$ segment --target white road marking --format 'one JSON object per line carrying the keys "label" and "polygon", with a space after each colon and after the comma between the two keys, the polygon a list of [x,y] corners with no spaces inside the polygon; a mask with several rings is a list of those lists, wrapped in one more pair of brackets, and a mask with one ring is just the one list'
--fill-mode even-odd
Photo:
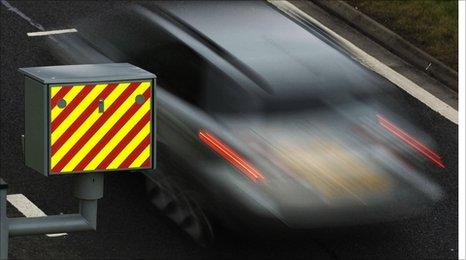
{"label": "white road marking", "polygon": [[[10,194],[12,195],[7,195],[7,201],[10,203],[27,218],[35,217],[39,217],[48,216],[39,208],[25,196],[22,194]],[[48,237],[55,237],[67,235],[67,233],[58,233],[54,234],[47,234]]]}
{"label": "white road marking", "polygon": [[18,9],[5,0],[1,0],[1,3],[10,11],[15,13],[25,20],[31,25],[37,28],[38,29],[43,31],[44,29],[42,25],[35,22],[33,20]]}
{"label": "white road marking", "polygon": [[77,32],[77,30],[73,28],[69,29],[55,30],[48,31],[30,32],[27,33],[27,34],[29,37],[42,36],[52,35],[56,34],[73,33]]}
{"label": "white road marking", "polygon": [[344,38],[322,24],[318,21],[287,1],[279,1],[267,0],[272,4],[284,12],[297,14],[311,22],[330,35],[365,66],[384,77],[429,107],[454,123],[458,125],[458,111],[438,98],[407,78],[400,74],[372,56],[368,54]]}

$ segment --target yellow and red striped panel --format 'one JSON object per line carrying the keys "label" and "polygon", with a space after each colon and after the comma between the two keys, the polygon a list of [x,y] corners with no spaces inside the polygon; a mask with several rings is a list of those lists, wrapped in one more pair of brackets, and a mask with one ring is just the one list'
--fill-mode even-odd
{"label": "yellow and red striped panel", "polygon": [[[72,172],[94,171],[151,167],[151,126],[152,114],[151,107],[152,91],[151,80],[142,82],[110,83],[64,86],[52,86],[50,98],[50,170],[52,174]],[[60,99],[64,99],[67,105],[61,108],[57,105]],[[99,99],[104,101],[104,111],[99,111]],[[136,98],[139,94],[144,96],[143,102],[136,102]]]}

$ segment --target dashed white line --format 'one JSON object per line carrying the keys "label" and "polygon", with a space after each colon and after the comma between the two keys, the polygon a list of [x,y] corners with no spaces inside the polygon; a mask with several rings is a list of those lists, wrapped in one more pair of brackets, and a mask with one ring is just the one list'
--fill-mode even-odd
{"label": "dashed white line", "polygon": [[[26,217],[28,218],[35,217],[39,217],[48,216],[39,208],[25,196],[22,194],[10,194],[12,195],[7,195],[7,201],[11,204]],[[67,233],[58,233],[54,234],[47,234],[48,237],[55,237],[67,235]]]}
{"label": "dashed white line", "polygon": [[44,27],[40,24],[33,21],[33,20],[18,9],[5,0],[1,0],[1,3],[10,11],[15,13],[20,16],[20,17],[26,21],[31,25],[35,27],[40,30],[44,30]]}
{"label": "dashed white line", "polygon": [[73,28],[69,29],[53,30],[47,31],[29,32],[26,34],[30,37],[41,36],[53,35],[58,34],[70,33],[74,33],[78,31],[77,30]]}
{"label": "dashed white line", "polygon": [[429,107],[454,123],[458,125],[458,111],[429,92],[383,63],[356,46],[315,19],[287,1],[277,1],[267,0],[272,4],[281,10],[287,13],[296,14],[308,20],[333,37],[336,41],[356,58],[365,66],[384,77]]}

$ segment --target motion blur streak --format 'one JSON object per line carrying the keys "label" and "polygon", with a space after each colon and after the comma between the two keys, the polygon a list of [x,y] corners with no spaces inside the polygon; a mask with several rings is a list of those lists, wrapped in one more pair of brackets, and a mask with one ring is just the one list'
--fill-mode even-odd
{"label": "motion blur streak", "polygon": [[380,125],[386,129],[406,143],[421,153],[428,158],[433,162],[440,168],[445,168],[444,164],[441,157],[439,155],[428,148],[425,145],[418,141],[396,126],[391,122],[385,118],[377,114],[378,121]]}
{"label": "motion blur streak", "polygon": [[200,140],[209,146],[213,150],[216,152],[246,175],[249,178],[255,182],[259,181],[264,179],[263,175],[254,167],[247,161],[238,154],[231,148],[218,139],[217,137],[205,130],[199,130],[199,136]]}
{"label": "motion blur streak", "polygon": [[[158,141],[161,145],[160,154],[167,155],[158,159],[160,180],[147,178],[151,186],[161,180],[188,193],[195,192],[200,196],[190,196],[204,210],[235,231],[241,222],[248,230],[289,228],[302,229],[339,225],[354,225],[392,220],[423,214],[444,196],[442,190],[430,177],[431,160],[441,167],[442,159],[433,152],[436,143],[418,124],[418,113],[398,87],[365,68],[344,51],[335,40],[311,24],[306,24],[285,15],[264,1],[157,1],[113,9],[71,24],[79,33],[55,35],[60,45],[51,41],[51,48],[65,63],[93,63],[128,62],[157,74],[159,87],[157,93]],[[381,117],[377,118],[378,113],[394,121],[396,125]]]}

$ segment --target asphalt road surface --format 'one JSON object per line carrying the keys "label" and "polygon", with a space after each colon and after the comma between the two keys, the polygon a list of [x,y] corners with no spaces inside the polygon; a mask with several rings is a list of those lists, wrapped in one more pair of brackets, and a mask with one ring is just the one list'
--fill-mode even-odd
{"label": "asphalt road surface", "polygon": [[[10,238],[10,257],[15,258],[149,258],[179,258],[196,257],[203,258],[232,257],[323,258],[457,258],[457,222],[458,127],[413,98],[408,97],[412,110],[422,118],[422,126],[439,143],[438,152],[444,156],[446,170],[431,177],[437,180],[445,190],[447,197],[432,212],[419,218],[375,225],[346,228],[313,230],[295,234],[288,234],[275,238],[260,236],[233,235],[225,230],[217,231],[218,243],[209,248],[199,247],[154,209],[145,197],[143,179],[139,176],[124,174],[107,176],[105,184],[105,195],[99,204],[98,228],[96,232],[71,233],[65,236],[49,237],[44,235]],[[77,211],[77,202],[72,198],[71,177],[61,176],[46,178],[23,166],[20,136],[23,131],[24,116],[23,99],[23,79],[17,71],[19,67],[54,65],[60,64],[43,48],[44,39],[40,37],[27,37],[26,33],[39,30],[3,5],[0,8],[1,20],[1,146],[0,175],[10,183],[9,194],[22,193],[47,214],[71,213]],[[92,12],[98,12],[125,3],[115,2],[47,2],[39,4],[25,1],[17,2],[11,0],[11,4],[48,30],[69,28],[71,21]],[[21,216],[11,204],[8,209],[9,216]]]}

